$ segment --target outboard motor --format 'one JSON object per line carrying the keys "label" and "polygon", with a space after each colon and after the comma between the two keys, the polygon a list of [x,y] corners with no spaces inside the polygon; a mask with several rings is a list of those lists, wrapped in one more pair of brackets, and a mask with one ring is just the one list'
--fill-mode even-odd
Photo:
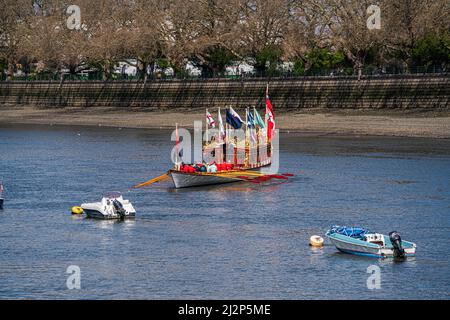
{"label": "outboard motor", "polygon": [[401,259],[405,258],[405,251],[402,247],[402,241],[400,235],[397,231],[393,231],[389,233],[389,237],[391,242],[393,246],[394,258],[401,258]]}
{"label": "outboard motor", "polygon": [[124,219],[126,214],[126,211],[123,206],[121,202],[116,199],[113,200],[113,205],[117,214],[119,215],[121,219]]}

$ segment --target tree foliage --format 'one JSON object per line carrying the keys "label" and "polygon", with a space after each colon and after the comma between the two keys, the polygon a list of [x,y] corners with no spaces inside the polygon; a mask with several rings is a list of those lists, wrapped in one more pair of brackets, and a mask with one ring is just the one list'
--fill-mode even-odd
{"label": "tree foliage", "polygon": [[[411,68],[417,65],[438,65],[449,68],[450,3],[446,0],[269,0],[96,0],[77,0],[76,4],[81,8],[81,28],[72,31],[65,25],[68,18],[66,8],[73,3],[66,0],[0,0],[0,67],[10,77],[18,65],[27,71],[59,73],[65,71],[74,74],[86,68],[96,68],[101,71],[105,80],[110,78],[114,66],[120,61],[126,61],[136,66],[139,76],[145,80],[158,64],[163,68],[172,67],[176,73],[184,73],[187,61],[200,68],[204,77],[225,74],[226,67],[237,61],[251,63],[259,74],[275,75],[282,62],[292,62],[294,74],[306,74],[312,70],[324,69],[351,68],[357,71],[369,65],[379,68],[392,65]],[[381,30],[368,30],[366,23],[368,17],[367,6],[377,4],[381,9]]]}

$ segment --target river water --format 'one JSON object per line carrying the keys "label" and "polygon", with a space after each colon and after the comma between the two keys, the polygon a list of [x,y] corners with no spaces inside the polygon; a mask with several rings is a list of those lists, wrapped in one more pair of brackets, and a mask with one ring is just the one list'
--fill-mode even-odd
{"label": "river water", "polygon": [[[273,181],[262,184],[238,183],[207,188],[175,190],[169,181],[137,190],[128,190],[131,185],[159,175],[171,166],[169,153],[173,145],[168,131],[156,130],[48,126],[0,126],[0,178],[5,184],[5,208],[0,213],[0,298],[113,299],[128,298],[161,299],[229,299],[450,299],[450,140],[377,137],[335,137],[282,133],[280,140],[280,171],[296,174],[286,182]],[[308,246],[308,238],[314,234],[323,235],[332,224],[359,225],[384,234],[396,229],[407,240],[417,243],[417,256],[402,263],[341,254],[330,244],[315,250]],[[70,207],[85,201],[98,201],[104,191],[118,190],[131,200],[137,211],[136,220],[123,222],[101,221],[71,216]],[[80,290],[66,287],[67,268],[72,265],[80,267]],[[368,289],[367,280],[370,275],[366,269],[372,265],[380,267],[380,289]]]}

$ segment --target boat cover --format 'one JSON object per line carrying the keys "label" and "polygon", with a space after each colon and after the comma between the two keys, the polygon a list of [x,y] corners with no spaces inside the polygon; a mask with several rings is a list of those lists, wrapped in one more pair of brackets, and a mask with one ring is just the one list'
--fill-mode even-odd
{"label": "boat cover", "polygon": [[103,197],[112,199],[116,199],[122,196],[121,192],[117,191],[109,191],[111,192],[107,192],[103,194]]}
{"label": "boat cover", "polygon": [[327,236],[335,233],[351,237],[356,239],[365,240],[365,234],[373,233],[366,229],[359,227],[353,227],[339,226],[335,225],[330,228],[330,230],[328,230],[326,234]]}

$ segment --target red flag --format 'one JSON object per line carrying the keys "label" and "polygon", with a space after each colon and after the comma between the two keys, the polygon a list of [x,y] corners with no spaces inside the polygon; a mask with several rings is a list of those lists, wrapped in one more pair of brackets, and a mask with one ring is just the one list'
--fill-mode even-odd
{"label": "red flag", "polygon": [[266,111],[265,116],[267,123],[267,136],[269,141],[271,140],[273,135],[273,131],[275,130],[275,119],[273,111],[273,107],[269,98],[268,91],[268,87],[267,85],[266,92],[266,97],[265,101],[266,105]]}

